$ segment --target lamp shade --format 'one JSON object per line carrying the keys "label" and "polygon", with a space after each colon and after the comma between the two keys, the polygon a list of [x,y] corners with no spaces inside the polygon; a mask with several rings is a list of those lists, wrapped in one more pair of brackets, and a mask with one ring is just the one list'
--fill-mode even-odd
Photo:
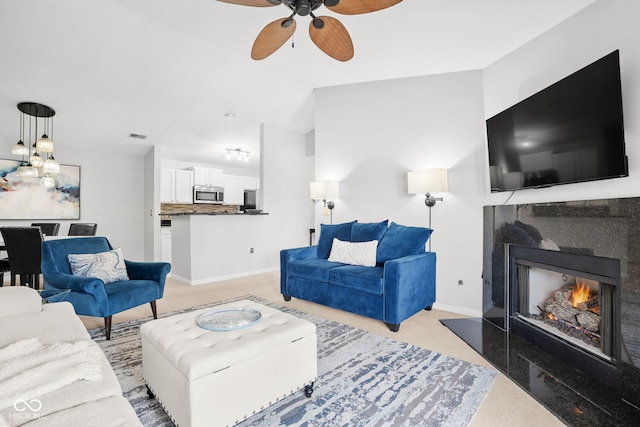
{"label": "lamp shade", "polygon": [[320,181],[318,182],[310,182],[310,198],[314,200],[331,199],[339,199],[339,181]]}
{"label": "lamp shade", "polygon": [[448,192],[448,171],[445,169],[436,168],[438,169],[431,169],[416,171],[409,171],[407,175],[408,183],[408,194],[424,194],[434,192]]}

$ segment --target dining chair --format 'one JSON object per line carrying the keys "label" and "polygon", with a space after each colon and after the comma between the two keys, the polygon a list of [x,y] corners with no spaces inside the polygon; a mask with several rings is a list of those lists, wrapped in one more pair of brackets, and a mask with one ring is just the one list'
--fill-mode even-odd
{"label": "dining chair", "polygon": [[40,281],[43,237],[39,227],[0,227],[0,232],[2,235],[8,256],[9,266],[11,273],[11,286],[15,286],[16,282],[16,276],[20,274],[20,284],[29,286],[35,289],[39,289],[40,285]]}
{"label": "dining chair", "polygon": [[97,223],[71,223],[69,229],[68,236],[95,236],[97,231]]}
{"label": "dining chair", "polygon": [[10,270],[8,257],[4,259],[0,259],[0,286],[1,288],[4,284],[4,273],[9,272]]}
{"label": "dining chair", "polygon": [[31,226],[34,227],[40,227],[41,231],[44,236],[57,236],[59,231],[60,225],[60,223],[32,223]]}

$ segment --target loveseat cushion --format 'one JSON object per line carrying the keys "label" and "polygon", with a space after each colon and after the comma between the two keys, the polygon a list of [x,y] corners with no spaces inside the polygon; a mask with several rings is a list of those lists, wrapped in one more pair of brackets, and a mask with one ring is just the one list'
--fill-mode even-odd
{"label": "loveseat cushion", "polygon": [[381,264],[389,260],[411,255],[416,255],[425,252],[425,245],[433,230],[429,228],[404,226],[392,222],[379,244],[377,254],[377,263]]}
{"label": "loveseat cushion", "polygon": [[381,240],[387,230],[388,226],[388,220],[384,220],[384,221],[376,223],[359,223],[357,222],[352,225],[350,239],[348,239],[352,242],[364,242],[376,240],[379,241]]}
{"label": "loveseat cushion", "polygon": [[326,260],[329,256],[334,238],[344,241],[349,241],[351,234],[351,230],[352,226],[357,221],[333,225],[321,224],[321,230],[317,248],[317,254],[318,258],[323,258]]}
{"label": "loveseat cushion", "polygon": [[319,258],[311,258],[309,259],[303,259],[292,261],[289,265],[289,275],[295,277],[303,278],[316,281],[325,282],[329,282],[329,270],[346,265],[344,264],[335,262],[331,262],[325,259]]}
{"label": "loveseat cushion", "polygon": [[348,265],[344,265],[328,271],[330,284],[378,295],[382,295],[383,289],[383,267],[371,267]]}

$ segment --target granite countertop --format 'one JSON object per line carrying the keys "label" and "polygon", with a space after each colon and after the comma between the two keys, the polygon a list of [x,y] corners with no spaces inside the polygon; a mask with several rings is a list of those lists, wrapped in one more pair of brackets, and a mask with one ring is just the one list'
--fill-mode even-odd
{"label": "granite countertop", "polygon": [[198,215],[222,216],[250,216],[265,215],[269,214],[264,212],[254,214],[250,214],[241,212],[237,213],[217,212],[208,213],[204,212],[185,212],[183,213],[166,213],[160,215],[167,216],[175,216]]}

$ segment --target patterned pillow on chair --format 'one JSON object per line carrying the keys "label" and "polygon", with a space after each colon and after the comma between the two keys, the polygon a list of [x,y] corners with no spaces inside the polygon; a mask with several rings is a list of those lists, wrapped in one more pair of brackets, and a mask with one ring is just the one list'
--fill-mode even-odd
{"label": "patterned pillow on chair", "polygon": [[118,248],[113,250],[91,254],[69,254],[68,258],[73,276],[74,275],[94,277],[101,279],[105,284],[118,281],[129,280],[121,248]]}

